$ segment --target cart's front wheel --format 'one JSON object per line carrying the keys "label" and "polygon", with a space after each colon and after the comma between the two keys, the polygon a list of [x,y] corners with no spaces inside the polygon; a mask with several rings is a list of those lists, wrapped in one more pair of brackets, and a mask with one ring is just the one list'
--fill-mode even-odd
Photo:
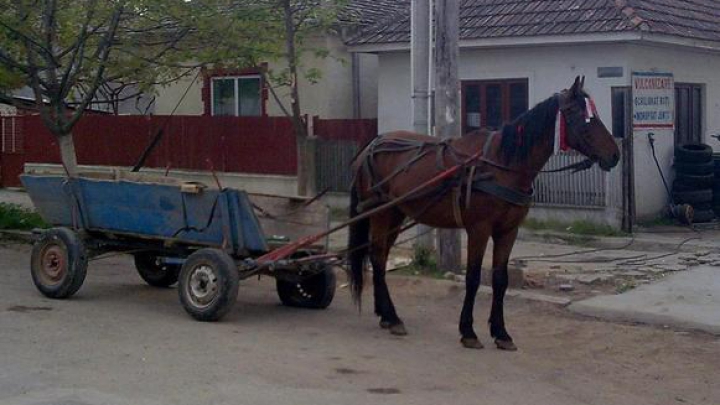
{"label": "cart's front wheel", "polygon": [[139,253],[134,255],[135,266],[142,279],[148,284],[155,287],[169,287],[177,282],[181,266],[177,264],[170,264],[162,263],[159,257],[155,255],[147,253]]}
{"label": "cart's front wheel", "polygon": [[85,280],[88,261],[86,248],[82,240],[72,231],[66,228],[53,228],[44,232],[34,244],[31,255],[31,273],[33,281],[38,290],[47,297],[59,299],[69,297],[77,292]]}
{"label": "cart's front wheel", "polygon": [[186,311],[194,318],[201,321],[217,321],[233,307],[237,297],[239,282],[239,275],[235,264],[229,254],[217,249],[202,249],[190,255],[182,266],[179,279],[179,294],[180,300]]}
{"label": "cart's front wheel", "polygon": [[282,303],[287,306],[317,309],[325,309],[330,305],[335,295],[336,283],[336,276],[331,266],[325,266],[322,271],[299,282],[292,282],[280,279],[276,279],[277,292]]}

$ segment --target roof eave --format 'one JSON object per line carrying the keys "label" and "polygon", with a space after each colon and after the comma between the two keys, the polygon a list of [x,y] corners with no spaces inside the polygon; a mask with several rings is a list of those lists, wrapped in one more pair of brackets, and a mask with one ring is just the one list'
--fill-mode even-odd
{"label": "roof eave", "polygon": [[685,47],[692,48],[696,50],[711,52],[720,52],[720,42],[670,35],[647,32],[643,32],[641,39],[644,42],[665,45]]}
{"label": "roof eave", "polygon": [[[508,37],[488,38],[465,40],[460,40],[460,48],[467,49],[531,46],[543,46],[592,43],[612,43],[619,42],[638,41],[643,39],[643,35],[639,32],[628,31],[626,32],[596,33],[571,35],[554,35],[519,37]],[[367,44],[351,45],[348,48],[350,52],[364,53],[376,53],[410,51],[410,44],[406,42],[397,42],[395,43]]]}

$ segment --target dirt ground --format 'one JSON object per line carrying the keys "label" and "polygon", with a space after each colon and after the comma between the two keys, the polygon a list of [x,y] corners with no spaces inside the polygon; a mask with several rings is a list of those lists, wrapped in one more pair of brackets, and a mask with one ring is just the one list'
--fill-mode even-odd
{"label": "dirt ground", "polygon": [[46,299],[35,290],[28,272],[29,252],[28,246],[0,246],[0,377],[0,405],[179,404],[432,404],[457,403],[559,405],[598,404],[709,404],[720,404],[720,388],[717,377],[720,366],[720,338],[706,334],[637,325],[609,323],[576,316],[557,306],[512,298],[506,304],[507,327],[521,350],[514,353],[497,351],[492,345],[484,324],[489,308],[488,296],[480,295],[476,312],[477,328],[487,348],[477,351],[460,348],[457,325],[464,287],[459,282],[391,276],[391,292],[411,335],[397,338],[379,329],[371,311],[371,291],[366,291],[366,307],[361,314],[352,306],[347,289],[339,289],[334,303],[325,311],[298,310],[279,306],[272,279],[242,281],[237,306],[223,322],[212,324],[194,322],[180,307],[175,289],[156,289],[145,285],[135,273],[130,259],[122,256],[91,263],[87,281],[75,298],[59,301]]}

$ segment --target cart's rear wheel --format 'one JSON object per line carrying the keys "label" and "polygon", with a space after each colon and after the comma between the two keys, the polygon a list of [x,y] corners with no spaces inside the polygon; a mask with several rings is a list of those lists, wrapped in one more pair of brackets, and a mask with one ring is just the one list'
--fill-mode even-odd
{"label": "cart's rear wheel", "polygon": [[216,321],[226,314],[233,306],[237,298],[239,282],[239,274],[236,266],[229,254],[217,249],[202,249],[190,255],[182,266],[179,279],[179,294],[180,300],[186,311],[197,320],[204,321]]}
{"label": "cart's rear wheel", "polygon": [[331,266],[324,266],[322,271],[299,282],[292,282],[280,279],[276,280],[277,291],[280,299],[283,304],[289,306],[316,309],[325,309],[330,305],[335,295],[336,283],[336,275]]}
{"label": "cart's rear wheel", "polygon": [[85,280],[88,261],[86,248],[82,240],[72,231],[66,228],[54,228],[43,232],[34,245],[31,254],[31,273],[34,284],[41,293],[50,298],[60,299],[69,297],[77,292]]}
{"label": "cart's rear wheel", "polygon": [[178,280],[181,265],[175,264],[170,264],[162,263],[159,257],[150,253],[139,253],[134,255],[135,266],[141,278],[149,285],[157,287],[168,287],[176,283]]}

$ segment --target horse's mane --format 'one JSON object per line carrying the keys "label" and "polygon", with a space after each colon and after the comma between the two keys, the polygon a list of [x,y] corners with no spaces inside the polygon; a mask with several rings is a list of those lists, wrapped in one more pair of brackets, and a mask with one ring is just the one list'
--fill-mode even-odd
{"label": "horse's mane", "polygon": [[553,96],[540,103],[520,116],[511,123],[503,126],[502,131],[501,149],[503,158],[509,163],[513,161],[521,161],[527,159],[530,153],[538,143],[544,141],[542,137],[543,133],[552,135],[553,131],[548,131],[548,126],[554,125],[559,105],[558,94]]}

